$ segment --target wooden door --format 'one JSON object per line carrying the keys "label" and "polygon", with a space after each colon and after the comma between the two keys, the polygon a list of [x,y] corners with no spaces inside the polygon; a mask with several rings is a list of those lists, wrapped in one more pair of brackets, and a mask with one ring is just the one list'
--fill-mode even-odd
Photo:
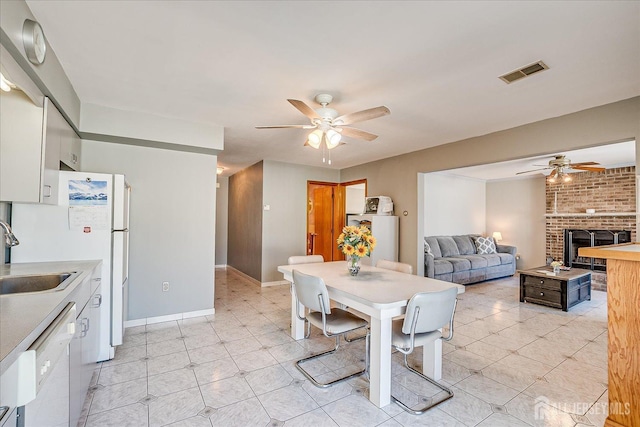
{"label": "wooden door", "polygon": [[345,221],[344,214],[344,196],[345,192],[343,187],[336,183],[308,182],[308,211],[307,234],[307,255],[322,255],[326,261],[340,260],[344,258],[337,248],[336,240],[342,229]]}

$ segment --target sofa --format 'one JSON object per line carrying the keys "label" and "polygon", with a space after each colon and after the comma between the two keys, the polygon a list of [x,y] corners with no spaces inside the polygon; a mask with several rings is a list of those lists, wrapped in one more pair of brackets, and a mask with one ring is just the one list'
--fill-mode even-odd
{"label": "sofa", "polygon": [[479,235],[469,234],[471,235],[444,236],[435,236],[425,237],[425,276],[459,284],[469,284],[502,277],[514,275],[516,268],[516,247],[505,245],[496,245],[492,237],[483,237]]}

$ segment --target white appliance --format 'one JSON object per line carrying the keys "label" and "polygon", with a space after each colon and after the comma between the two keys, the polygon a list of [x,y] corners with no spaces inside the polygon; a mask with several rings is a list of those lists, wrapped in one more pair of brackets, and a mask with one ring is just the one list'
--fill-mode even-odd
{"label": "white appliance", "polygon": [[34,204],[12,204],[12,227],[15,234],[20,240],[20,244],[11,249],[11,262],[31,262],[102,259],[101,293],[103,298],[100,329],[99,361],[114,358],[115,346],[122,344],[124,328],[126,297],[128,293],[129,202],[131,190],[123,175],[61,171],[59,175],[59,200],[57,206]]}
{"label": "white appliance", "polygon": [[370,197],[365,197],[365,208],[363,214],[382,215],[392,215],[393,211],[393,203],[391,198],[387,196],[374,196]]}

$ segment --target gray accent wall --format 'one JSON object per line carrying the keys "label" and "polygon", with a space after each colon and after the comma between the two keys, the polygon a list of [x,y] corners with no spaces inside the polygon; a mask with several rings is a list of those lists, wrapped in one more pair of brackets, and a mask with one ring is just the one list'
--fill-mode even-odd
{"label": "gray accent wall", "polygon": [[261,282],[262,262],[262,211],[263,189],[263,163],[262,161],[238,172],[229,178],[228,205],[228,241],[227,264],[232,267]]}
{"label": "gray accent wall", "polygon": [[217,181],[218,185],[216,189],[216,241],[215,245],[216,249],[215,258],[215,266],[225,266],[227,262],[228,222],[228,200],[229,178],[218,176]]}
{"label": "gray accent wall", "polygon": [[408,216],[400,215],[400,261],[411,264],[416,268],[418,251],[422,239],[418,235],[418,173],[439,171],[552,153],[635,139],[637,148],[636,153],[640,152],[640,96],[629,99],[509,129],[434,147],[341,170],[341,182],[367,178],[368,193],[389,195],[393,198],[395,212],[401,213],[406,210]]}
{"label": "gray accent wall", "polygon": [[283,281],[282,274],[277,271],[277,266],[286,264],[289,256],[306,254],[307,194],[307,181],[339,182],[340,172],[336,170],[319,167],[306,166],[265,160],[263,172],[264,185],[262,205],[269,205],[269,210],[263,210],[262,255],[262,267],[261,282]]}
{"label": "gray accent wall", "polygon": [[[84,171],[125,174],[132,188],[130,211],[130,262],[128,319],[133,320],[187,312],[212,309],[214,305],[214,277],[216,194],[215,188],[217,156],[84,140],[82,152],[82,163]],[[170,291],[162,292],[162,281],[170,282]]]}

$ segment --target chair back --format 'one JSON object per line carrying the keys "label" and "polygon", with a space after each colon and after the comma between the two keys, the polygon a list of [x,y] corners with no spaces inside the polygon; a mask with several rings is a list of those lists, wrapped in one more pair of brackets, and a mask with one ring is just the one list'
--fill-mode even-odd
{"label": "chair back", "polygon": [[323,263],[324,259],[322,255],[307,255],[305,256],[290,256],[288,259],[288,265],[304,264],[311,263]]}
{"label": "chair back", "polygon": [[402,329],[403,334],[410,334],[412,329],[416,310],[419,309],[419,313],[415,322],[415,334],[422,333],[431,332],[441,328],[452,321],[456,304],[457,292],[457,288],[453,287],[442,291],[417,293],[409,300]]}
{"label": "chair back", "polygon": [[[293,271],[293,282],[295,290],[295,294],[298,301],[311,310],[320,312],[324,311],[326,315],[331,313],[328,291],[322,278],[305,274],[295,269]],[[322,295],[323,308],[320,304],[320,300],[317,295]]]}
{"label": "chair back", "polygon": [[383,259],[379,259],[376,264],[376,267],[395,271],[408,274],[412,274],[413,272],[412,266],[409,264],[391,261]]}

